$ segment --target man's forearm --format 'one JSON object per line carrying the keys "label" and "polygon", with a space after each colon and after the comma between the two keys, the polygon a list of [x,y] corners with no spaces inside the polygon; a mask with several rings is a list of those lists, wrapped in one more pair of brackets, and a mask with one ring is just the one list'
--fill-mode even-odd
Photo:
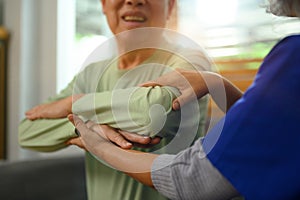
{"label": "man's forearm", "polygon": [[76,134],[74,132],[74,128],[70,122],[66,119],[41,119],[33,121],[25,119],[19,124],[19,143],[21,147],[30,149],[38,151],[54,151],[68,146],[65,143],[67,140],[73,137],[76,137]]}
{"label": "man's forearm", "polygon": [[[155,136],[155,128],[160,127],[162,128],[167,116],[172,110],[172,101],[176,96],[174,93],[165,88],[158,87],[156,88],[142,88],[136,87],[134,88],[120,89],[112,91],[88,94],[81,98],[73,104],[73,113],[81,116],[85,120],[90,120],[102,124],[106,124],[112,127],[135,133],[142,135],[148,135]],[[158,108],[160,112],[150,112],[154,108]],[[155,113],[155,117],[150,115]],[[157,124],[158,121],[161,125]]]}

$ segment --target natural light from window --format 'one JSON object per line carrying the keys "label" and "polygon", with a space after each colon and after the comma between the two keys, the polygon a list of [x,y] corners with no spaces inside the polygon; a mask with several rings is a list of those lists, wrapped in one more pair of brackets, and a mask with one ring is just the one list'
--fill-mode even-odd
{"label": "natural light from window", "polygon": [[200,23],[206,26],[222,26],[230,24],[234,22],[236,18],[238,2],[238,0],[225,0],[227,1],[221,0],[197,0],[195,8],[197,9],[196,18],[197,20],[198,18]]}
{"label": "natural light from window", "polygon": [[[178,4],[177,17],[177,31],[189,37],[206,48],[210,56],[217,60],[232,59],[255,59],[259,60],[263,58],[276,41],[289,34],[296,33],[300,30],[300,24],[297,20],[289,19],[284,20],[279,17],[275,17],[265,11],[264,5],[266,0],[177,0]],[[99,0],[71,0],[76,8],[75,18],[76,28],[72,55],[72,70],[68,73],[68,77],[74,76],[77,72],[88,55],[107,38],[111,36],[105,17],[101,10],[101,4]],[[66,76],[62,75],[60,78],[65,80],[57,81],[65,84],[68,80],[65,81]]]}

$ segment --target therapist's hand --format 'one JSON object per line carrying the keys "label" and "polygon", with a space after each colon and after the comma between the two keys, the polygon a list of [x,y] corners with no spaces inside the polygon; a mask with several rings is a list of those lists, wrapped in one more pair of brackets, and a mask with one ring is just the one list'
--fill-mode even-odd
{"label": "therapist's hand", "polygon": [[[108,140],[124,149],[129,149],[135,146],[146,148],[150,147],[159,143],[161,138],[157,137],[153,138],[141,136],[137,134],[131,133],[128,132],[115,129],[107,125],[100,125],[95,123],[91,121],[88,121],[85,125],[87,128],[98,134],[105,139]],[[81,148],[85,149],[85,148],[82,142],[79,138],[71,138],[67,143],[67,144],[72,145],[76,145]],[[69,115],[68,117],[71,122],[76,126],[76,120],[80,120],[81,121],[77,116],[73,115]]]}
{"label": "therapist's hand", "polygon": [[155,146],[155,145],[160,143],[161,139],[162,138],[157,136],[152,138],[147,136],[142,136],[135,133],[125,132],[127,131],[118,130],[118,132],[123,139],[131,143],[132,145],[133,146],[143,148],[149,148]]}
{"label": "therapist's hand", "polygon": [[106,143],[110,143],[110,142],[105,136],[103,133],[102,128],[96,129],[94,128],[92,123],[87,123],[89,124],[84,123],[80,118],[74,115],[69,115],[68,118],[74,125],[80,135],[80,137],[76,138],[74,138],[68,141],[67,144],[72,145],[77,145],[77,146],[86,150],[93,153],[97,153],[94,151],[102,144]]}
{"label": "therapist's hand", "polygon": [[83,95],[79,94],[81,95],[72,96],[53,102],[36,106],[29,110],[25,113],[27,119],[31,120],[42,119],[54,119],[67,117],[68,115],[72,113],[72,103],[79,99],[79,98],[83,96]]}
{"label": "therapist's hand", "polygon": [[208,90],[205,79],[203,78],[203,74],[208,72],[202,72],[189,70],[177,69],[164,75],[160,77],[155,80],[146,82],[140,85],[141,86],[145,87],[156,86],[169,86],[177,88],[181,93],[181,95],[177,98],[173,100],[173,102],[172,106],[174,110],[179,110],[181,105],[182,106],[188,102],[195,99],[200,98],[208,93]]}

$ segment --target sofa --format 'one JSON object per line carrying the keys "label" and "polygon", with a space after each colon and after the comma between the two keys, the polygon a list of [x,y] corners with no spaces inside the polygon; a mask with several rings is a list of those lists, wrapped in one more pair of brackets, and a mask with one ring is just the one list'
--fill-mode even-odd
{"label": "sofa", "polygon": [[86,191],[84,161],[84,156],[73,156],[71,157],[66,157],[42,159],[22,161],[12,162],[0,162],[0,199],[3,200],[83,200],[87,199],[86,195]]}

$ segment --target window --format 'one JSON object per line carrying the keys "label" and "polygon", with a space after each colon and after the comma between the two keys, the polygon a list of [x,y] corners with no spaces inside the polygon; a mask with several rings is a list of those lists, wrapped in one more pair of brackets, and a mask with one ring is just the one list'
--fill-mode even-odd
{"label": "window", "polygon": [[[268,14],[263,6],[265,0],[229,0],[225,1],[219,0],[188,0],[190,1],[179,0],[179,31],[189,36],[199,43],[204,45],[212,57],[216,60],[230,60],[235,59],[260,60],[267,54],[276,41],[288,34],[295,33],[299,30],[300,24],[297,19],[284,19]],[[257,63],[252,66],[247,67],[259,67]]]}
{"label": "window", "polygon": [[[266,12],[264,5],[266,0],[229,0],[225,1],[221,0],[177,0],[178,3],[176,15],[177,31],[189,37],[205,47],[209,53],[216,61],[233,60],[260,61],[269,51],[278,40],[288,34],[295,33],[299,30],[300,25],[299,20],[276,17]],[[107,37],[111,35],[106,23],[105,17],[102,13],[100,0],[76,0],[76,42],[78,46],[84,45],[85,48],[78,49],[88,49],[89,45],[92,49],[96,42],[94,41],[100,41],[103,36]],[[252,64],[249,61],[250,65],[241,65],[240,62],[238,67],[246,67],[254,68],[260,65],[256,63]],[[78,55],[87,55],[83,52],[79,52]]]}

